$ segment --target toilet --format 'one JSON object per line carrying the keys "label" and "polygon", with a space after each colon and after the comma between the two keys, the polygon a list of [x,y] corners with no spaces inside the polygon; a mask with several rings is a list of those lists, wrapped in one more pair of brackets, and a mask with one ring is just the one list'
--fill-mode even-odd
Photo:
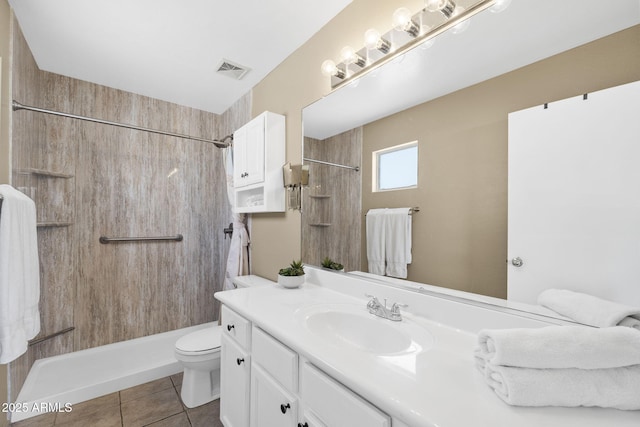
{"label": "toilet", "polygon": [[[181,398],[186,407],[191,408],[205,404],[219,398],[220,390],[220,359],[221,325],[217,325],[190,333],[178,339],[175,345],[175,357],[184,367],[184,372],[181,390]],[[253,275],[233,277],[233,283],[236,288],[270,285],[274,285],[272,281]]]}

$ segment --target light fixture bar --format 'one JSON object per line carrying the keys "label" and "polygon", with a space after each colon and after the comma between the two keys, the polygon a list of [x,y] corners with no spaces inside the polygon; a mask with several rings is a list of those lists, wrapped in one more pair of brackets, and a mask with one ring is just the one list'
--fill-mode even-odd
{"label": "light fixture bar", "polygon": [[[395,51],[362,68],[362,69],[345,76],[345,78],[339,79],[332,78],[331,84],[333,91],[348,84],[354,80],[363,76],[368,73],[389,62],[395,58],[405,53],[414,47],[433,38],[479,13],[489,8],[495,4],[497,0],[481,0],[470,6],[462,12],[433,27],[428,31],[413,38],[401,46],[397,46]],[[422,10],[416,15],[423,13]]]}

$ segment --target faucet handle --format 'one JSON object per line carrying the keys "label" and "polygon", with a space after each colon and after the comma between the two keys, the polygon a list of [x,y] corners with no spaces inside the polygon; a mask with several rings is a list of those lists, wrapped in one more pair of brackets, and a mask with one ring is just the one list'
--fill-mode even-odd
{"label": "faucet handle", "polygon": [[374,309],[380,306],[380,303],[376,296],[365,294],[366,297],[371,298],[367,305],[368,308],[372,308]]}
{"label": "faucet handle", "polygon": [[406,304],[394,303],[391,308],[391,313],[394,314],[399,314],[400,312],[400,308],[405,308],[409,306]]}

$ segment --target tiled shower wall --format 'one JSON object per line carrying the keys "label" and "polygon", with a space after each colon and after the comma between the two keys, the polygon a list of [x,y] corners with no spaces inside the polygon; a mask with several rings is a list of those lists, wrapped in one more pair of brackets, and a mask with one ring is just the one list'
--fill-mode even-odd
{"label": "tiled shower wall", "polygon": [[[12,137],[13,186],[21,188],[36,200],[41,274],[41,337],[72,326],[75,330],[32,346],[27,353],[11,364],[11,399],[15,400],[30,367],[36,359],[161,332],[214,320],[218,315],[212,294],[222,286],[228,242],[221,231],[231,222],[231,212],[226,193],[222,151],[209,144],[27,111],[13,112]],[[28,105],[207,138],[220,137],[249,120],[251,98],[247,95],[225,114],[221,116],[57,75],[39,70],[16,23],[14,27],[12,87],[14,99]],[[176,234],[185,236],[182,242],[99,244],[99,236],[164,236]]]}
{"label": "tiled shower wall", "polygon": [[[346,271],[360,270],[360,255],[361,225],[363,218],[361,203],[362,173],[353,170],[309,162],[309,186],[304,189],[302,221],[302,261],[314,265],[319,265],[326,256],[344,265]],[[334,163],[351,166],[361,166],[362,136],[362,128],[359,127],[321,141],[316,139],[305,137],[304,144],[304,157]]]}

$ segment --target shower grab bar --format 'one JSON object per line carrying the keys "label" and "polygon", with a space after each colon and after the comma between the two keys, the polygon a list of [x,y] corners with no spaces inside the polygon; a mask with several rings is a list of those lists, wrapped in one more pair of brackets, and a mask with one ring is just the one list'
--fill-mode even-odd
{"label": "shower grab bar", "polygon": [[50,334],[40,338],[33,339],[29,341],[28,342],[28,346],[32,346],[39,343],[50,339],[68,332],[75,330],[75,327],[69,327],[64,329],[63,329],[54,333]]}
{"label": "shower grab bar", "polygon": [[109,237],[101,236],[99,239],[100,243],[105,244],[111,243],[132,242],[139,242],[170,241],[174,241],[179,242],[183,240],[183,235],[180,234],[173,236],[143,237]]}

